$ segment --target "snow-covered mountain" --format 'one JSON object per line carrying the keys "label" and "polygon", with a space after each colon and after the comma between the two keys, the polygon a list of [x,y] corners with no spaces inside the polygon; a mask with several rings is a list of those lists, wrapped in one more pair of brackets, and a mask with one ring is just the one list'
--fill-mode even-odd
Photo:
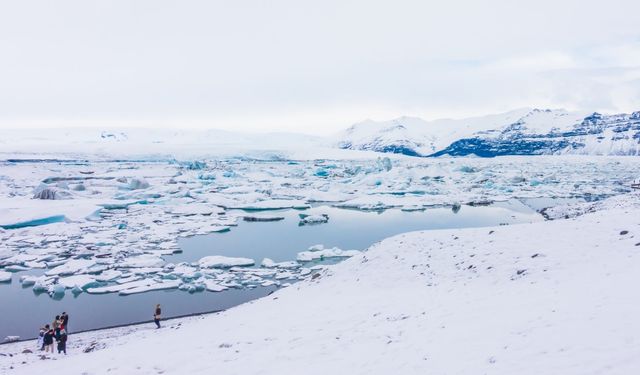
{"label": "snow-covered mountain", "polygon": [[419,118],[403,117],[389,121],[377,122],[369,120],[354,125],[338,136],[337,144],[339,148],[395,153],[416,156],[436,156],[449,155],[454,156],[475,155],[485,157],[508,155],[577,154],[608,155],[640,155],[640,111],[629,114],[603,115],[598,113],[570,112],[562,110],[521,109],[501,114],[458,120],[447,120],[425,121]]}
{"label": "snow-covered mountain", "polygon": [[200,130],[156,128],[121,128],[107,129],[92,127],[33,129],[4,129],[0,137],[0,158],[55,158],[59,157],[154,158],[225,156],[244,156],[264,158],[291,158],[295,159],[376,157],[374,152],[390,153],[414,156],[457,156],[474,155],[485,157],[508,155],[576,154],[603,155],[640,155],[640,113],[608,115],[590,112],[569,112],[561,110],[520,109],[500,114],[457,120],[447,119],[428,121],[413,117],[401,117],[393,120],[380,122],[369,120],[355,124],[337,136],[321,137],[291,133],[275,133],[253,134],[210,129]]}

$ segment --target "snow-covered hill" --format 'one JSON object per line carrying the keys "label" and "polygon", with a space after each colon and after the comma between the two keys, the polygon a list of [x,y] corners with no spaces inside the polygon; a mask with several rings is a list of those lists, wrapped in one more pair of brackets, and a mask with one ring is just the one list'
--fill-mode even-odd
{"label": "snow-covered hill", "polygon": [[562,110],[523,109],[495,115],[458,120],[438,120],[428,122],[418,118],[404,117],[389,121],[377,122],[368,120],[354,125],[339,135],[336,144],[342,149],[370,150],[381,152],[398,153],[415,156],[436,156],[449,155],[454,156],[475,155],[485,157],[508,155],[573,154],[608,155],[640,155],[640,111],[629,114],[605,115],[594,113],[569,112]]}
{"label": "snow-covered hill", "polygon": [[385,240],[362,254],[331,268],[321,276],[219,314],[166,324],[166,328],[156,331],[151,323],[129,335],[100,331],[70,336],[69,356],[47,355],[41,359],[33,341],[0,346],[0,373],[13,374],[266,374],[563,374],[636,374],[640,368],[640,329],[638,293],[640,258],[638,215],[640,198],[636,193],[610,199],[595,212],[574,219],[487,228],[445,230],[408,233]]}

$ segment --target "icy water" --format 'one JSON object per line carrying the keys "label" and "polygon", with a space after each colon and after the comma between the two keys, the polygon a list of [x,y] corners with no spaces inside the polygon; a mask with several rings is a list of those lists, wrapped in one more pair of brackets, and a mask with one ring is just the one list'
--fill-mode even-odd
{"label": "icy water", "polygon": [[[254,258],[258,265],[265,256],[277,261],[295,260],[297,253],[317,244],[344,249],[365,249],[374,243],[392,235],[417,230],[475,227],[541,221],[542,216],[517,200],[480,207],[463,206],[455,212],[450,208],[434,208],[416,212],[406,212],[396,209],[379,212],[367,212],[322,206],[303,211],[293,210],[280,210],[246,214],[252,216],[281,216],[285,220],[274,222],[242,222],[228,232],[184,238],[179,241],[183,253],[165,257],[167,261],[175,263],[196,261],[205,255],[219,255]],[[21,273],[15,273],[11,284],[0,284],[0,340],[9,335],[17,335],[23,338],[34,337],[41,325],[51,322],[55,315],[65,311],[70,314],[70,331],[75,331],[99,328],[150,320],[156,303],[162,304],[164,315],[168,317],[221,310],[267,295],[277,287],[261,287],[253,289],[233,289],[218,293],[206,292],[191,294],[179,290],[157,291],[123,297],[117,294],[95,295],[84,293],[75,298],[69,291],[62,300],[51,299],[47,294],[35,295],[30,288],[22,288],[18,280]],[[329,214],[329,223],[309,226],[298,226],[300,213],[311,214]]]}
{"label": "icy water", "polygon": [[[292,210],[274,210],[261,213],[246,213],[251,216],[284,217],[283,221],[269,222],[244,222],[229,232],[183,238],[179,243],[184,252],[171,257],[172,261],[195,261],[206,255],[214,254],[235,257],[253,258],[258,265],[265,257],[278,261],[295,260],[297,253],[306,250],[311,246],[321,244],[328,248],[336,246],[344,250],[354,249],[363,250],[378,241],[397,234],[418,230],[488,226],[543,220],[536,212],[516,200],[480,207],[462,206],[456,214],[451,208],[433,208],[422,211],[406,212],[395,208],[378,212],[367,212],[323,206],[302,211]],[[329,214],[329,222],[325,224],[299,226],[299,217],[300,213],[309,214]]]}

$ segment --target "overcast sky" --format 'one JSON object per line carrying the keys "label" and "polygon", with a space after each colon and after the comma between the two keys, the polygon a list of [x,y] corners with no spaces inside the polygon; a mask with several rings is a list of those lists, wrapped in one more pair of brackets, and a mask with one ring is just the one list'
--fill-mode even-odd
{"label": "overcast sky", "polygon": [[131,126],[196,127],[259,131],[291,131],[319,134],[332,132],[367,118],[383,120],[407,114],[430,119],[488,114],[523,107],[558,108],[615,112],[640,110],[640,0],[631,0],[443,1],[350,1],[342,0],[302,1],[193,1],[137,0],[115,1],[19,1],[0,2],[0,128],[59,126]]}

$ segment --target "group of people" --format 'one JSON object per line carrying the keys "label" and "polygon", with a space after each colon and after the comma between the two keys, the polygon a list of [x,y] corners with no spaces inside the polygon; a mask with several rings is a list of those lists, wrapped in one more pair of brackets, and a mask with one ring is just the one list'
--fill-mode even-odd
{"label": "group of people", "polygon": [[[62,353],[67,354],[66,350],[69,328],[68,329],[69,320],[69,316],[65,311],[61,315],[57,315],[51,324],[46,324],[45,326],[40,328],[38,339],[38,348],[42,351],[54,353],[54,340],[57,344],[57,348],[58,354]],[[161,312],[160,304],[157,304],[153,316],[157,328],[160,328]]]}
{"label": "group of people", "polygon": [[57,348],[58,354],[63,353],[66,355],[66,346],[68,335],[68,330],[69,316],[65,311],[61,315],[57,315],[51,325],[47,323],[44,327],[40,328],[38,339],[38,345],[40,350],[42,351],[54,353],[54,339],[57,343]]}

